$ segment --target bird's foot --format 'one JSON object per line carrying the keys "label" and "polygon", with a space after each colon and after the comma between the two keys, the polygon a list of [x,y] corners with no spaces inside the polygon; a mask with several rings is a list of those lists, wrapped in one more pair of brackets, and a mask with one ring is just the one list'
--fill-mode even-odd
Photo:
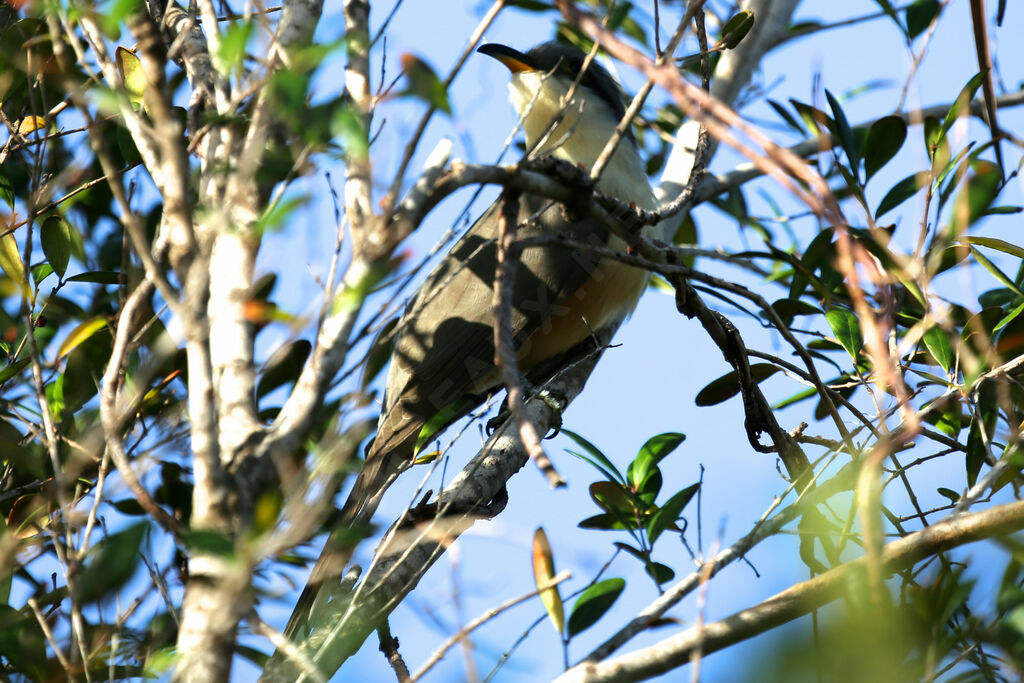
{"label": "bird's foot", "polygon": [[[552,410],[555,423],[550,432],[542,438],[551,439],[559,434],[562,426],[562,413],[567,406],[567,399],[558,392],[545,387],[538,387],[523,379],[523,389],[528,399],[535,398],[543,402]],[[487,421],[485,428],[488,436],[492,434],[512,416],[506,398],[501,407],[497,416]]]}

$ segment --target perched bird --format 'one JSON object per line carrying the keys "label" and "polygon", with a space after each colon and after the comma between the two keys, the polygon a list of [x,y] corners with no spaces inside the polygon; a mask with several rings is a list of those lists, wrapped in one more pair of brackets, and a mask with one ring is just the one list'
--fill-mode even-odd
{"label": "perched bird", "polygon": [[[411,465],[417,441],[426,424],[436,433],[466,414],[502,387],[500,371],[495,361],[493,295],[500,200],[478,219],[426,280],[399,322],[378,429],[342,514],[344,525],[368,523],[392,478]],[[525,249],[515,271],[511,320],[520,368],[529,380],[539,383],[579,344],[588,343],[593,331],[634,308],[646,284],[646,271],[553,246]],[[501,61],[511,72],[510,97],[523,123],[527,148],[579,165],[589,172],[625,112],[621,91],[608,72],[594,61],[586,69],[560,123],[548,131],[583,64],[585,55],[577,49],[549,41],[523,53],[502,45],[488,44],[477,51]],[[542,197],[523,195],[520,200],[517,237],[556,233],[573,239],[623,247],[605,226],[593,219],[569,220],[560,206]],[[655,200],[631,132],[622,140],[596,185],[602,192],[647,209],[655,209]],[[346,557],[330,539],[314,570],[300,604],[309,602],[319,587],[340,577]]]}

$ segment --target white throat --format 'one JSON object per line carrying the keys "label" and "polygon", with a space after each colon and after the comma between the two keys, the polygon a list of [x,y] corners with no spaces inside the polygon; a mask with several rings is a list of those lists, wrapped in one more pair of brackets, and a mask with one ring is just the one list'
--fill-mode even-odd
{"label": "white throat", "polygon": [[[605,101],[593,95],[587,96],[578,88],[561,121],[550,133],[544,133],[560,109],[560,101],[568,91],[570,84],[554,74],[550,76],[543,72],[519,72],[512,75],[509,87],[511,100],[520,117],[527,111],[523,124],[528,149],[544,138],[537,152],[551,155],[590,169],[601,153],[619,121],[612,110]],[[603,171],[598,183],[598,189],[623,201],[632,202],[645,209],[656,209],[656,202],[645,171],[645,167],[633,143],[624,137],[618,145],[616,151]]]}

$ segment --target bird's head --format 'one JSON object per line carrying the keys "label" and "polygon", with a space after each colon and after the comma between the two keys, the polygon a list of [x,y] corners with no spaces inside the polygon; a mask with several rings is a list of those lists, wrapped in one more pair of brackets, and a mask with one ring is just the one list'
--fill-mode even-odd
{"label": "bird's head", "polygon": [[[583,68],[585,54],[578,49],[555,42],[545,42],[524,53],[501,44],[488,44],[478,48],[478,52],[496,58],[512,72],[509,87],[511,101],[522,120],[528,149],[541,140],[538,152],[548,153],[589,168],[599,155],[625,111],[622,91],[606,69],[592,60],[585,70],[573,97],[566,108],[562,121],[548,133],[549,124],[560,111],[562,101]],[[629,156],[638,158],[632,132],[627,132],[615,157]]]}

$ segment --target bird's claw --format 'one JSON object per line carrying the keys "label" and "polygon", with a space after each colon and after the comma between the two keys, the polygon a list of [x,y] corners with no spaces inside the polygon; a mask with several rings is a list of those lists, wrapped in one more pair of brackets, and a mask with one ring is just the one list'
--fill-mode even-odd
{"label": "bird's claw", "polygon": [[[564,397],[549,389],[534,386],[524,381],[524,390],[530,398],[536,398],[544,403],[552,410],[555,424],[547,435],[542,438],[546,439],[552,439],[560,433],[562,426],[562,415],[567,403]],[[507,406],[507,400],[503,404],[497,415],[486,422],[485,429],[488,436],[492,435],[502,424],[512,416],[511,411]]]}

